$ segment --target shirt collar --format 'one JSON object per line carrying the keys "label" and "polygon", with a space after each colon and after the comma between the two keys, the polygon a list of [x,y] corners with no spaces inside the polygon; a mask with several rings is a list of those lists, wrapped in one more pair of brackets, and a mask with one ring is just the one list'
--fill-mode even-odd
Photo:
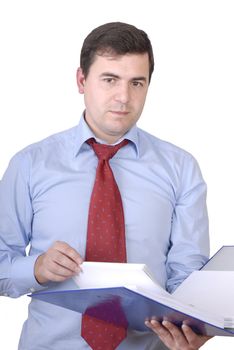
{"label": "shirt collar", "polygon": [[[74,148],[74,156],[78,155],[83,145],[88,139],[92,138],[96,138],[94,134],[86,122],[84,116],[84,112],[81,117],[78,125],[77,128],[76,138]],[[123,137],[119,142],[121,142],[123,138],[129,140],[133,147],[137,158],[139,157],[139,142],[138,133],[138,129],[135,124]]]}

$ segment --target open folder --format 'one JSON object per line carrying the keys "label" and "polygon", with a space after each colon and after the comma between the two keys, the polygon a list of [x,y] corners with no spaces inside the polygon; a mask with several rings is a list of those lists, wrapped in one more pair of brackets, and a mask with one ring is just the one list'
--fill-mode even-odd
{"label": "open folder", "polygon": [[174,293],[170,294],[161,287],[153,277],[146,265],[142,264],[116,263],[86,262],[82,264],[82,272],[73,278],[64,282],[51,284],[49,288],[39,292],[34,292],[30,296],[34,298],[101,319],[105,321],[140,331],[149,330],[143,323],[148,318],[154,317],[159,321],[166,319],[180,326],[183,322],[192,327],[195,332],[206,335],[219,335],[234,336],[234,304],[233,300],[234,282],[234,246],[224,246],[215,254],[201,270],[193,272],[178,288]]}

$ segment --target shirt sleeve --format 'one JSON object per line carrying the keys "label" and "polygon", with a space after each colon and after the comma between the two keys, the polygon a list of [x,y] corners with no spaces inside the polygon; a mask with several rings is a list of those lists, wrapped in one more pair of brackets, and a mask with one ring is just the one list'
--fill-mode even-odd
{"label": "shirt sleeve", "polygon": [[0,295],[15,297],[31,292],[37,289],[43,288],[38,284],[34,276],[34,263],[38,256],[28,256],[26,253],[30,244],[33,213],[30,196],[29,185],[29,161],[26,155],[22,152],[13,157],[0,183]]}
{"label": "shirt sleeve", "polygon": [[199,167],[195,159],[190,155],[185,157],[180,178],[180,185],[172,218],[172,226],[171,233],[170,248],[168,253],[166,266],[168,275],[167,288],[169,292],[173,292],[178,286],[192,271],[200,269],[204,265],[208,258],[209,254],[209,230],[207,209],[206,202],[206,195],[207,189]]}

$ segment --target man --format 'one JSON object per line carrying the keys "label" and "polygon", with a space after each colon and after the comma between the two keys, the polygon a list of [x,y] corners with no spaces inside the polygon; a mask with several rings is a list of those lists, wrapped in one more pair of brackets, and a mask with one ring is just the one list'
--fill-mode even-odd
{"label": "man", "polygon": [[[193,270],[198,269],[205,263],[208,253],[208,224],[205,200],[206,196],[206,187],[196,162],[190,154],[135,127],[143,109],[154,65],[151,43],[144,32],[128,24],[118,22],[105,24],[93,30],[84,41],[81,53],[80,67],[77,72],[77,82],[80,94],[84,94],[85,110],[77,127],[50,137],[19,152],[12,160],[1,182],[0,193],[0,294],[17,297],[28,292],[45,288],[52,282],[61,282],[80,272],[82,262],[87,256],[86,243],[89,217],[88,213],[98,160],[89,142],[94,139],[95,144],[117,145],[124,139],[128,141],[109,161],[122,198],[127,262],[146,263],[153,272],[159,283],[172,292]],[[90,349],[81,333],[81,314],[35,300],[29,304],[29,316],[23,328],[18,349],[25,350],[55,349],[59,350]],[[165,320],[161,325],[153,319],[145,324],[154,331],[138,332],[129,329],[127,337],[123,338],[116,349],[129,350],[158,349],[185,350],[197,349],[208,339],[194,333],[185,325],[180,329]],[[27,246],[31,247],[27,256],[25,250]],[[160,342],[156,332],[165,345]]]}

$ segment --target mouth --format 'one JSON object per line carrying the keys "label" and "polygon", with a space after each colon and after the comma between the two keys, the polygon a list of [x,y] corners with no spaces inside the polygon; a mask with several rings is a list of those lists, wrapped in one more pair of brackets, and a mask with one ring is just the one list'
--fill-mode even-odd
{"label": "mouth", "polygon": [[118,111],[112,110],[111,109],[110,113],[116,115],[121,116],[125,116],[129,114],[129,112],[127,111],[120,111],[116,110]]}

